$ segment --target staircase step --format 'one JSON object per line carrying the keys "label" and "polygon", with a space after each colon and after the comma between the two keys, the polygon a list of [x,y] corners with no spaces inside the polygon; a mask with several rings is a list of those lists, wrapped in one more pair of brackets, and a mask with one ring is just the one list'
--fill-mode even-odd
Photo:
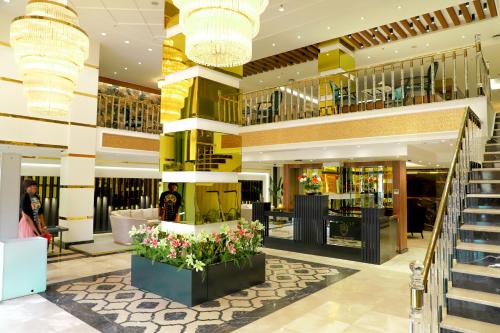
{"label": "staircase step", "polygon": [[[490,193],[495,194],[500,193],[500,179],[469,179],[467,190],[469,194],[486,194]],[[486,177],[492,177],[492,175],[486,175]],[[473,172],[472,177],[476,176]]]}
{"label": "staircase step", "polygon": [[498,152],[485,152],[484,155],[484,162],[499,161],[500,161],[500,153]]}
{"label": "staircase step", "polygon": [[488,266],[494,264],[500,263],[500,245],[488,244],[473,243],[461,242],[461,241],[457,243],[456,249],[457,263],[476,265],[484,266]]}
{"label": "staircase step", "polygon": [[446,315],[440,325],[442,333],[456,333],[454,332],[463,333],[481,333],[496,332],[500,332],[500,325],[497,325],[480,321],[454,316]]}
{"label": "staircase step", "polygon": [[467,208],[463,210],[464,213],[475,214],[487,214],[500,215],[500,209],[496,209],[478,208]]}
{"label": "staircase step", "polygon": [[485,266],[463,264],[457,263],[452,269],[452,283],[453,287],[493,293],[497,294],[500,293],[500,268],[496,268]]}
{"label": "staircase step", "polygon": [[470,181],[479,180],[500,180],[500,168],[484,168],[480,169],[472,169],[472,170],[469,174]]}
{"label": "staircase step", "polygon": [[497,194],[468,194],[466,198],[467,206],[469,208],[485,208],[500,209],[500,195],[494,196]]}
{"label": "staircase step", "polygon": [[469,183],[472,184],[500,184],[500,180],[493,179],[489,179],[487,180],[469,180]]}
{"label": "staircase step", "polygon": [[490,323],[500,325],[500,295],[479,291],[452,287],[447,294],[448,314],[451,315],[476,320]]}
{"label": "staircase step", "polygon": [[460,227],[459,233],[460,235],[460,240],[465,243],[472,243],[485,244],[500,245],[500,226],[484,225],[469,224],[465,224]]}

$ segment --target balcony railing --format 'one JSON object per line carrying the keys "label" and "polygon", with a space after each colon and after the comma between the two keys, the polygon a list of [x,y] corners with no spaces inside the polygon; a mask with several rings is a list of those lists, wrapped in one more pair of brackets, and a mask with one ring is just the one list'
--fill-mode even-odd
{"label": "balcony railing", "polygon": [[161,133],[160,114],[160,105],[147,101],[142,101],[133,97],[124,97],[102,94],[98,94],[97,126],[111,128],[142,132],[156,134]]}
{"label": "balcony railing", "polygon": [[481,51],[481,45],[477,36],[475,45],[368,67],[326,76],[321,76],[290,83],[285,85],[234,95],[220,96],[219,107],[231,113],[242,112],[243,126],[356,112],[460,99],[479,96],[490,96],[489,72]]}

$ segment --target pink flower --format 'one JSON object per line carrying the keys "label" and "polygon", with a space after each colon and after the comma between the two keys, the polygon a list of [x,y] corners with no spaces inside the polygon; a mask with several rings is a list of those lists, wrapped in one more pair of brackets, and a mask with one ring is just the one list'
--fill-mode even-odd
{"label": "pink flower", "polygon": [[174,239],[172,235],[173,234],[169,234],[167,237],[167,240],[172,241]]}
{"label": "pink flower", "polygon": [[239,228],[238,231],[239,235],[242,236],[247,232],[247,231],[248,230]]}
{"label": "pink flower", "polygon": [[221,235],[218,233],[214,232],[213,234],[215,239],[215,242],[220,243],[221,241]]}
{"label": "pink flower", "polygon": [[231,254],[236,254],[236,250],[234,246],[230,243],[228,243],[227,246],[228,249]]}
{"label": "pink flower", "polygon": [[249,231],[246,235],[247,240],[248,239],[252,239],[254,236],[254,234],[250,232]]}
{"label": "pink flower", "polygon": [[184,241],[182,245],[183,248],[187,248],[191,245],[190,244],[188,241]]}
{"label": "pink flower", "polygon": [[175,250],[174,250],[170,252],[169,257],[172,258],[176,258],[177,254]]}
{"label": "pink flower", "polygon": [[143,241],[144,244],[148,245],[150,243],[150,239],[149,238],[145,238]]}
{"label": "pink flower", "polygon": [[177,247],[181,246],[181,244],[179,240],[175,239],[171,242],[173,248],[179,248]]}
{"label": "pink flower", "polygon": [[153,239],[152,242],[152,244],[153,248],[157,248],[158,246],[158,240],[157,239]]}
{"label": "pink flower", "polygon": [[153,233],[152,232],[152,228],[149,226],[146,227],[146,232],[149,234]]}
{"label": "pink flower", "polygon": [[235,244],[238,240],[239,239],[235,236],[232,236],[231,239]]}

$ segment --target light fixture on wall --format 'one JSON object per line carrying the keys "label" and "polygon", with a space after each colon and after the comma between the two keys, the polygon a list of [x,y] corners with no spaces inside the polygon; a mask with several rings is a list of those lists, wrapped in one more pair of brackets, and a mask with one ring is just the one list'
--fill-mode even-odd
{"label": "light fixture on wall", "polygon": [[87,35],[78,25],[78,15],[74,10],[67,6],[67,1],[61,0],[44,1],[31,0],[26,7],[26,15],[15,18],[11,23],[10,36],[10,42],[14,51],[16,62],[20,65],[23,83],[28,102],[28,111],[37,114],[62,116],[67,115],[79,73],[83,69],[84,61],[88,58],[89,46],[89,40]]}
{"label": "light fixture on wall", "polygon": [[252,40],[260,30],[260,16],[268,4],[268,0],[201,0],[197,1],[187,0],[173,0],[174,4],[180,11],[180,20],[186,39],[186,53],[189,59],[199,64],[217,67],[230,67],[243,65],[251,60],[252,54]]}
{"label": "light fixture on wall", "polygon": [[[158,81],[158,86],[161,90],[161,122],[166,122],[180,119],[180,113],[184,105],[185,100],[189,93],[189,89],[193,83],[192,79],[187,79],[167,84],[165,80]],[[182,51],[174,47],[174,42],[170,39],[165,39],[163,45],[162,76],[164,77],[178,72],[187,69],[188,65],[186,64],[184,55]]]}

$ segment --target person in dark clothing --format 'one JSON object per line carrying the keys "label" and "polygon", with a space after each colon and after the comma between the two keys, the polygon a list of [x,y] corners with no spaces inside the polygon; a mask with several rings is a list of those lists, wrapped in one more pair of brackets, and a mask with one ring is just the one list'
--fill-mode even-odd
{"label": "person in dark clothing", "polygon": [[47,233],[47,229],[44,222],[43,213],[43,205],[37,193],[37,183],[31,179],[26,179],[24,182],[24,186],[25,192],[20,201],[21,217],[19,224],[19,230],[18,234],[19,238],[35,237],[38,236],[44,237]]}
{"label": "person in dark clothing", "polygon": [[179,214],[179,209],[181,205],[182,199],[181,195],[177,191],[178,186],[177,183],[168,183],[168,191],[163,192],[160,197],[160,203],[159,201],[160,210],[160,214],[162,221],[173,221],[178,222],[180,221]]}

